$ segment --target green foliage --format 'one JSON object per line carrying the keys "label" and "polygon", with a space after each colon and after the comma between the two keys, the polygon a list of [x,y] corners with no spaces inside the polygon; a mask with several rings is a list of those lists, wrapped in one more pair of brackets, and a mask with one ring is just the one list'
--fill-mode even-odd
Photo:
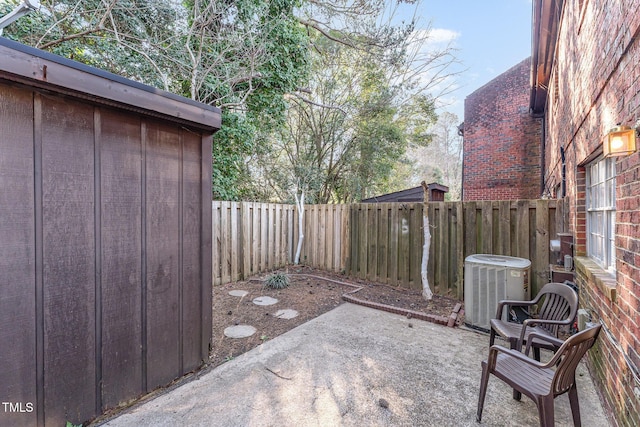
{"label": "green foliage", "polygon": [[[27,15],[5,29],[5,36],[102,69],[209,104],[221,107],[224,113],[221,131],[215,137],[213,171],[214,197],[235,200],[256,193],[250,184],[247,156],[263,149],[264,135],[283,125],[287,106],[284,95],[295,90],[308,76],[308,36],[293,14],[294,8],[300,4],[299,0],[211,0],[178,2],[163,0],[150,1],[133,0],[42,0],[41,11]],[[9,12],[19,1],[0,6],[3,12]]]}
{"label": "green foliage", "polygon": [[393,67],[388,63],[378,61],[378,53],[358,51],[325,38],[312,39],[317,49],[312,56],[311,76],[308,82],[309,91],[291,99],[286,124],[269,142],[271,149],[259,159],[264,175],[280,200],[291,201],[291,190],[304,190],[307,203],[350,202],[385,192],[393,187],[406,186],[406,181],[394,180],[402,170],[405,178],[409,177],[405,154],[409,146],[430,144],[431,138],[429,131],[435,120],[435,101],[429,97],[418,95],[403,100],[405,88],[395,82]]}
{"label": "green foliage", "polygon": [[[214,199],[292,201],[295,190],[304,190],[307,203],[348,202],[399,188],[408,167],[407,148],[428,146],[434,140],[435,99],[426,95],[429,87],[444,85],[447,74],[434,62],[451,56],[446,52],[424,53],[415,42],[422,37],[415,32],[414,21],[397,26],[384,23],[384,13],[390,13],[387,1],[362,2],[289,0],[42,0],[40,11],[27,15],[5,29],[4,36],[223,109],[222,128],[214,137],[212,182]],[[0,3],[0,13],[8,13],[20,0]]]}
{"label": "green foliage", "polygon": [[274,289],[283,289],[289,286],[290,283],[287,274],[280,272],[273,274],[269,276],[265,282],[265,286]]}
{"label": "green foliage", "polygon": [[246,190],[242,183],[248,172],[244,163],[244,159],[252,150],[255,145],[254,141],[256,132],[255,125],[242,114],[223,111],[222,116],[222,127],[214,136],[212,154],[213,158],[212,173],[213,199],[218,200],[241,200]]}

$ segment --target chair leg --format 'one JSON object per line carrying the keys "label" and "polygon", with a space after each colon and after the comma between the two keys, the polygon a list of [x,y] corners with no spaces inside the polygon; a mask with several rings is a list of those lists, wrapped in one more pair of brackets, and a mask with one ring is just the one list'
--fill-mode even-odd
{"label": "chair leg", "polygon": [[533,346],[534,355],[534,359],[539,362],[540,362],[540,347]]}
{"label": "chair leg", "polygon": [[[513,399],[517,401],[520,401],[521,399],[521,392],[520,392],[515,389],[513,389]],[[517,349],[517,342],[516,342],[512,340],[510,342],[510,348],[513,349]]]}
{"label": "chair leg", "polygon": [[577,387],[574,379],[574,383],[568,392],[571,410],[572,412],[574,427],[581,427],[581,421],[579,405]]}
{"label": "chair leg", "polygon": [[480,388],[476,418],[479,423],[481,420],[483,409],[487,388],[489,376],[488,369],[488,364],[485,360],[482,363],[482,371]]}
{"label": "chair leg", "polygon": [[540,427],[554,427],[554,399],[552,394],[548,396],[543,396],[538,399],[538,408],[540,420]]}
{"label": "chair leg", "polygon": [[494,345],[495,338],[495,334],[496,334],[494,329],[492,328],[491,327],[490,334],[490,340],[489,345],[490,347]]}

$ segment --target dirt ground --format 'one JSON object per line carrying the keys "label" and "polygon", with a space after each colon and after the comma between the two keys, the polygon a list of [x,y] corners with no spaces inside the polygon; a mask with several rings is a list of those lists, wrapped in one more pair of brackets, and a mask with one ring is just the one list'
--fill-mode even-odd
{"label": "dirt ground", "polygon": [[[329,272],[296,266],[280,271],[288,273],[290,284],[286,289],[274,290],[266,287],[263,281],[274,272],[254,277],[247,280],[213,287],[213,331],[211,365],[215,367],[299,325],[336,307],[344,302],[342,295],[347,293],[361,300],[389,305],[418,312],[446,317],[450,316],[456,304],[461,302],[454,299],[434,295],[432,301],[426,301],[421,294],[421,290],[412,290],[360,280]],[[247,338],[229,338],[224,335],[224,329],[235,325],[250,325],[256,328],[256,333]],[[253,304],[253,299],[262,296],[268,296],[279,300],[275,305],[263,306]],[[294,309],[300,314],[296,317],[291,319],[282,319],[275,316],[276,312],[284,309]],[[243,290],[249,292],[245,297],[229,296],[231,290]]]}

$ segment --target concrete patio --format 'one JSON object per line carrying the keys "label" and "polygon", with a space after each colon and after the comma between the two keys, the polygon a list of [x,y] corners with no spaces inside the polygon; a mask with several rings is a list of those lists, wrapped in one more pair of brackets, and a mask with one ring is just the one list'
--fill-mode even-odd
{"label": "concrete patio", "polygon": [[[538,426],[539,422],[536,407],[526,396],[519,402],[512,399],[510,389],[494,377],[490,379],[482,424],[476,423],[475,418],[481,368],[480,363],[488,355],[488,335],[464,328],[450,328],[356,305],[345,304],[181,385],[174,387],[102,424],[106,426],[328,426]],[[578,368],[578,388],[583,427],[610,426],[585,365]],[[568,397],[564,395],[555,400],[556,426],[572,426]]]}

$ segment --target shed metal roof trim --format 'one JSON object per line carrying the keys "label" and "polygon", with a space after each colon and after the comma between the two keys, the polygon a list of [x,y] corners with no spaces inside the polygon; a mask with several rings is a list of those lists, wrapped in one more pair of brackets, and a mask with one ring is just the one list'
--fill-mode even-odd
{"label": "shed metal roof trim", "polygon": [[214,131],[221,127],[221,112],[219,108],[208,105],[113,74],[84,64],[0,37],[0,79],[9,80],[92,100],[100,103],[128,108],[134,111],[143,111]]}

